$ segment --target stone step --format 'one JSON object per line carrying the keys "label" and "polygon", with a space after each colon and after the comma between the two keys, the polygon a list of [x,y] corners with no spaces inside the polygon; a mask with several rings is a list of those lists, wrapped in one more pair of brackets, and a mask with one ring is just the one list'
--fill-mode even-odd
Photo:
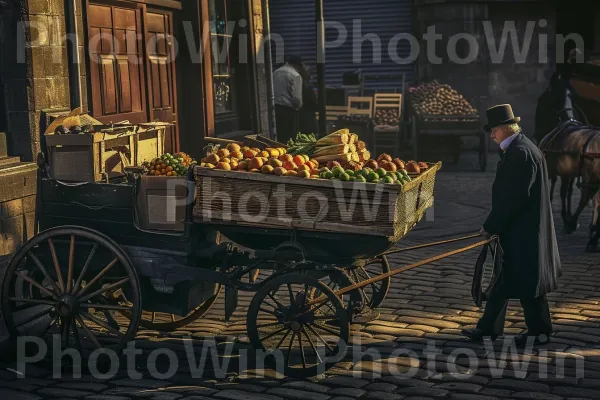
{"label": "stone step", "polygon": [[6,135],[4,132],[0,132],[0,159],[4,158],[8,156],[7,150],[7,146]]}
{"label": "stone step", "polygon": [[21,161],[20,158],[21,157],[0,157],[0,168],[5,167],[6,167],[13,164],[17,164]]}

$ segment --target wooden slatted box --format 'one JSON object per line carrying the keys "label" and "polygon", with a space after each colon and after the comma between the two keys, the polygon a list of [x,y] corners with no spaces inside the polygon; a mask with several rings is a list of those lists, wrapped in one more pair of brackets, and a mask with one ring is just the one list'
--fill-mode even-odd
{"label": "wooden slatted box", "polygon": [[433,163],[428,170],[402,186],[286,177],[243,172],[218,170],[195,167],[196,193],[193,215],[195,222],[205,224],[228,224],[266,228],[282,228],[381,236],[387,237],[395,241],[405,235],[422,217],[426,209],[433,205],[433,190],[437,170],[442,166]]}
{"label": "wooden slatted box", "polygon": [[63,181],[96,182],[124,175],[124,168],[135,164],[135,141],[137,133],[133,129],[125,132],[113,134],[100,132],[80,134],[67,134],[59,135],[46,133],[45,137],[52,178]]}

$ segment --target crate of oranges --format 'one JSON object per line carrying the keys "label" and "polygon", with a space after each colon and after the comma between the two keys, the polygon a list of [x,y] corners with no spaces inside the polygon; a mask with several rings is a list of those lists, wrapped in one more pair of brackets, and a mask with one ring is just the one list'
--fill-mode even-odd
{"label": "crate of oranges", "polygon": [[189,167],[195,165],[196,161],[186,153],[180,152],[179,153],[173,154],[167,153],[149,162],[144,162],[143,165],[149,176],[186,176]]}

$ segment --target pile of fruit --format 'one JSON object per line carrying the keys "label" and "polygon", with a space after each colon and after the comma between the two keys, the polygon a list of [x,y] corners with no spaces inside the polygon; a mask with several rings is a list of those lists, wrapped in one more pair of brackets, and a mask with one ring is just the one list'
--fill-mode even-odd
{"label": "pile of fruit", "polygon": [[282,176],[296,176],[306,178],[314,178],[318,177],[318,171],[319,163],[315,160],[310,158],[306,155],[297,154],[297,155],[288,154],[286,149],[282,148],[267,148],[263,150],[246,146],[242,147],[239,144],[227,144],[226,148],[219,148],[215,146],[207,156],[201,160],[200,166],[208,168],[228,171],[249,172],[271,174]]}
{"label": "pile of fruit", "polygon": [[173,154],[167,153],[149,162],[144,162],[143,165],[147,174],[153,176],[186,176],[189,167],[195,165],[197,162],[184,152]]}
{"label": "pile of fruit", "polygon": [[313,135],[299,134],[294,140],[290,140],[288,148],[266,148],[262,149],[231,143],[224,148],[217,145],[209,148],[206,156],[200,161],[200,167],[228,171],[247,172],[306,178],[392,184],[401,184],[411,180],[409,174],[421,174],[429,168],[428,164],[411,160],[407,162],[384,153],[375,159],[371,159],[371,154],[366,148],[365,143],[347,129],[343,129],[318,140]]}
{"label": "pile of fruit", "polygon": [[394,108],[385,108],[383,109],[378,109],[375,114],[374,119],[376,125],[384,125],[391,126],[399,124],[399,110]]}
{"label": "pile of fruit", "polygon": [[82,126],[76,125],[73,126],[69,129],[62,125],[58,125],[53,133],[58,135],[69,134],[76,134],[91,133],[95,132],[94,127],[91,125],[86,125]]}
{"label": "pile of fruit", "polygon": [[436,80],[429,83],[424,83],[416,87],[409,89],[412,103],[415,111],[419,114],[442,116],[477,116],[477,110],[459,93],[447,84],[441,84]]}
{"label": "pile of fruit", "polygon": [[321,179],[325,179],[356,182],[382,183],[385,184],[397,184],[401,185],[412,180],[411,179],[406,170],[388,171],[381,167],[374,170],[368,167],[366,167],[358,171],[346,170],[339,165],[334,165],[332,168],[326,167],[321,168],[319,176]]}

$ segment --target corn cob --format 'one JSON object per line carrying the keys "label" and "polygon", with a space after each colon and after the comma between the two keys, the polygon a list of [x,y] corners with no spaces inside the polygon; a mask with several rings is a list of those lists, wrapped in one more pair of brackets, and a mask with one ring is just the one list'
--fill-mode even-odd
{"label": "corn cob", "polygon": [[312,154],[312,156],[319,156],[332,155],[349,153],[350,145],[341,144],[337,145],[338,144],[334,145],[318,147]]}
{"label": "corn cob", "polygon": [[354,133],[351,133],[350,136],[350,143],[353,144],[357,143],[358,141],[358,135]]}
{"label": "corn cob", "polygon": [[346,152],[352,153],[357,152],[357,148],[355,144],[353,143],[352,143],[348,145],[349,147],[348,151]]}
{"label": "corn cob", "polygon": [[363,141],[359,140],[358,142],[357,140],[356,146],[358,150],[362,150],[366,149],[366,143]]}
{"label": "corn cob", "polygon": [[370,152],[366,150],[365,150],[358,152],[360,162],[364,162],[363,163],[369,160],[371,156]]}
{"label": "corn cob", "polygon": [[320,163],[325,163],[329,161],[341,161],[339,162],[345,161],[343,162],[351,161],[352,157],[351,154],[347,153],[345,154],[326,155],[322,156],[314,157],[314,159]]}
{"label": "corn cob", "polygon": [[355,152],[351,153],[350,152],[351,158],[350,160],[355,162],[359,162],[360,160],[359,154]]}
{"label": "corn cob", "polygon": [[317,147],[333,145],[338,144],[348,144],[349,140],[349,136],[348,129],[343,129],[338,131],[324,137],[320,139],[315,143]]}

